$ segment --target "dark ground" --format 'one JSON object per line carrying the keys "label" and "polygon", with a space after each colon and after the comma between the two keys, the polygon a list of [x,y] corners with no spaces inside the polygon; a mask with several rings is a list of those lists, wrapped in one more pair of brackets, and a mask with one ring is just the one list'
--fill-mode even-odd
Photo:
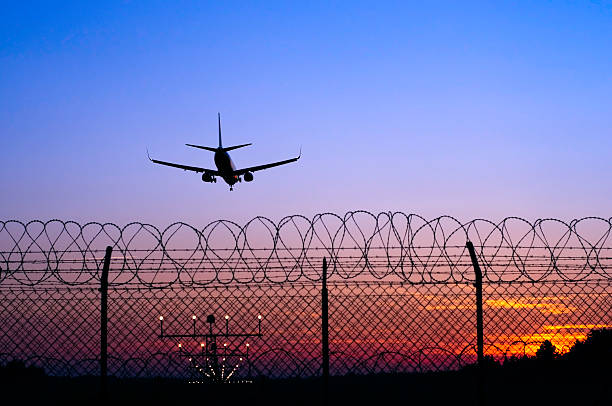
{"label": "dark ground", "polygon": [[[459,405],[612,405],[612,329],[592,330],[586,342],[578,342],[567,354],[558,355],[550,342],[544,342],[534,357],[510,358],[501,365],[491,359],[485,359],[481,368],[472,365],[457,371],[403,374],[385,374],[358,376],[335,376],[330,377],[327,405],[367,405],[380,406],[392,404]],[[25,367],[23,363],[16,361],[0,367],[0,405],[93,405],[97,404],[120,405],[312,405],[323,404],[322,379],[255,379],[253,384],[190,384],[183,381],[164,379],[116,379],[108,377],[108,400],[104,403],[100,397],[100,377],[63,378],[46,376],[41,368]]]}
{"label": "dark ground", "polygon": [[[236,384],[214,385],[190,384],[178,381],[157,379],[141,380],[123,380],[109,379],[109,405],[239,405],[307,405],[322,404],[321,379],[271,380],[259,380],[252,384]],[[610,368],[604,370],[584,369],[585,365],[565,363],[561,365],[519,367],[515,368],[501,367],[487,368],[484,372],[484,402],[489,405],[612,405],[611,389],[612,383]],[[329,387],[329,405],[379,405],[388,404],[477,405],[477,368],[468,368],[462,371],[435,373],[331,377]],[[103,404],[99,398],[99,377],[66,378],[44,377],[24,379],[3,379],[1,387],[2,397],[0,401],[3,405]]]}

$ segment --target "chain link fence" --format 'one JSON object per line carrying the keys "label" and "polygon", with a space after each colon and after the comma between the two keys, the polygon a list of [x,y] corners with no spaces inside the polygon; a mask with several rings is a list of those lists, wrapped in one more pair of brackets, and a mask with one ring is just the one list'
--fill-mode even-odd
{"label": "chain link fence", "polygon": [[101,287],[104,246],[113,247],[108,276],[108,374],[121,378],[178,378],[190,381],[240,382],[261,378],[314,378],[322,375],[322,261],[328,259],[329,370],[332,375],[357,375],[458,370],[477,361],[477,349],[475,272],[465,243],[472,240],[483,275],[482,290],[484,355],[500,360],[534,354],[548,340],[563,354],[592,330],[612,327],[612,248],[610,219],[590,218],[572,221],[505,219],[497,223],[477,219],[466,223],[448,217],[426,220],[413,214],[352,212],[342,217],[327,213],[310,219],[296,215],[276,222],[259,217],[242,226],[228,221],[216,221],[199,230],[181,222],[160,230],[150,225],[134,223],[121,227],[112,224],[61,222],[0,222],[0,365],[15,360],[43,368],[46,374],[57,376],[83,376],[100,374]]}

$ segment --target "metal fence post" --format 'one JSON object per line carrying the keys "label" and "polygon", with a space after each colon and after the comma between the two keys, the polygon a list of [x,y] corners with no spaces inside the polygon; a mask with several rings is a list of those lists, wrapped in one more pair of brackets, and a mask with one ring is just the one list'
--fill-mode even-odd
{"label": "metal fence post", "polygon": [[472,242],[468,241],[466,245],[469,251],[475,274],[475,281],[474,285],[476,289],[476,299],[477,335],[477,357],[479,365],[481,365],[483,361],[483,319],[482,296],[482,274]]}
{"label": "metal fence post", "polygon": [[108,400],[107,371],[108,354],[107,351],[108,323],[107,315],[108,287],[108,276],[112,251],[112,247],[107,245],[101,279],[101,285],[100,289],[101,295],[100,334],[100,396],[103,401]]}
{"label": "metal fence post", "polygon": [[466,246],[470,255],[475,274],[475,281],[474,285],[476,289],[476,314],[477,344],[477,359],[478,363],[477,380],[477,405],[484,405],[484,374],[482,370],[484,357],[483,322],[482,291],[482,273],[477,258],[474,247],[471,241],[467,241]]}
{"label": "metal fence post", "polygon": [[327,406],[328,402],[329,374],[329,340],[328,317],[328,301],[327,278],[327,262],[325,257],[323,261],[322,288],[321,292],[322,302],[322,358],[322,404]]}

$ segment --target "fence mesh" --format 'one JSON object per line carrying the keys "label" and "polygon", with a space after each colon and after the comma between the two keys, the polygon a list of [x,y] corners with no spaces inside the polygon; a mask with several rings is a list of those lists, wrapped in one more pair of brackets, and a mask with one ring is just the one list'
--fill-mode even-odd
{"label": "fence mesh", "polygon": [[44,368],[46,374],[67,376],[97,375],[100,368],[100,276],[105,245],[112,245],[108,319],[109,374],[119,377],[167,377],[194,380],[246,380],[261,376],[276,378],[320,376],[321,372],[321,266],[323,257],[329,258],[329,326],[330,372],[335,375],[457,370],[476,361],[476,301],[473,267],[464,243],[473,240],[483,273],[484,341],[485,354],[499,360],[515,356],[533,355],[546,339],[562,354],[591,330],[612,327],[612,249],[610,220],[587,218],[566,223],[551,219],[530,223],[521,219],[505,219],[498,223],[476,220],[464,224],[446,216],[425,222],[421,217],[399,213],[372,215],[359,211],[342,217],[329,214],[308,219],[296,215],[276,223],[258,217],[242,227],[227,221],[214,222],[200,230],[179,222],[161,231],[149,225],[135,223],[120,227],[111,224],[60,222],[0,222],[0,365],[15,359]]}

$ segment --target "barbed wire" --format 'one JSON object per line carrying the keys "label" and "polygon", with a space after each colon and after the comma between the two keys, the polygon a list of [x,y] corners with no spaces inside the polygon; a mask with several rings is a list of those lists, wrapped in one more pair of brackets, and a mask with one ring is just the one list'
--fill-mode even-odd
{"label": "barbed wire", "polygon": [[55,281],[73,285],[95,283],[99,277],[104,248],[108,245],[113,247],[111,283],[116,285],[134,283],[150,286],[163,286],[175,283],[190,285],[243,282],[295,282],[301,280],[319,280],[322,257],[328,258],[332,278],[341,279],[367,278],[400,280],[415,283],[473,280],[473,273],[465,242],[473,241],[487,281],[564,279],[611,278],[612,254],[611,219],[587,217],[566,222],[556,219],[539,219],[532,222],[518,217],[509,217],[497,222],[481,219],[462,222],[452,216],[442,216],[429,220],[419,215],[396,212],[374,214],[366,211],[353,211],[342,216],[332,213],[317,214],[311,219],[301,215],[287,216],[276,222],[264,217],[256,217],[242,225],[228,220],[213,221],[200,229],[179,221],[161,229],[149,224],[134,222],[121,227],[112,223],[89,222],[84,224],[59,220],[21,222],[16,220],[0,221],[0,284],[8,279],[26,285]]}
{"label": "barbed wire", "polygon": [[[474,269],[465,242],[474,243],[483,273],[484,353],[499,359],[532,354],[548,339],[564,353],[592,328],[611,328],[610,288],[612,280],[612,225],[610,219],[590,217],[566,222],[554,219],[530,221],[513,217],[494,222],[478,219],[463,223],[447,215],[430,220],[413,214],[358,212],[340,216],[328,213],[312,217],[290,216],[276,222],[259,216],[242,225],[222,219],[199,229],[184,223],[174,223],[163,229],[146,224],[79,223],[59,220],[22,222],[12,220],[0,222],[0,289],[4,300],[0,302],[0,366],[17,359],[42,368],[50,375],[94,375],[99,369],[100,301],[100,277],[106,245],[113,247],[109,279],[109,371],[113,376],[200,379],[185,355],[201,353],[201,339],[163,338],[160,316],[170,334],[189,332],[201,329],[206,315],[228,316],[240,332],[251,332],[257,315],[263,315],[263,336],[250,341],[251,356],[234,377],[312,377],[321,375],[321,270],[323,257],[329,261],[330,368],[334,375],[437,371],[459,369],[476,361]],[[227,347],[238,348],[245,344],[237,338],[227,338]]]}

